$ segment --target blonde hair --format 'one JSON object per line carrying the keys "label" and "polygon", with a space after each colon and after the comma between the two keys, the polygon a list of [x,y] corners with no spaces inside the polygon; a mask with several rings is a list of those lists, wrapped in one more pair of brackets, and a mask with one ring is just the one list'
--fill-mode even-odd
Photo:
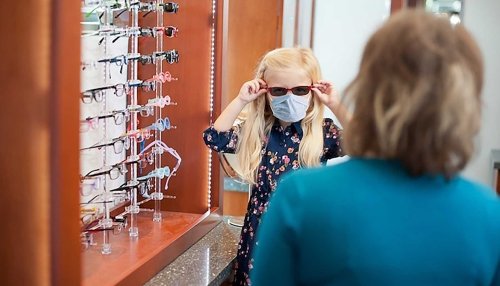
{"label": "blonde hair", "polygon": [[[240,134],[237,154],[241,169],[240,177],[249,182],[255,184],[258,170],[262,157],[262,150],[273,125],[275,119],[270,108],[267,96],[263,95],[247,105],[246,110],[242,113],[245,114],[244,123]],[[310,49],[302,48],[280,48],[271,51],[264,55],[256,71],[256,78],[265,79],[267,69],[278,70],[292,68],[302,70],[311,78],[312,82],[316,82],[321,79],[321,71],[317,60]],[[301,122],[301,126],[303,130],[303,136],[300,144],[298,157],[301,166],[312,166],[319,165],[321,156],[323,151],[323,105],[317,97],[313,95],[305,117]]]}
{"label": "blonde hair", "polygon": [[365,48],[359,72],[353,82],[347,88],[346,94],[354,102],[354,112],[351,120],[344,130],[344,147],[348,154],[356,156],[373,156],[381,158],[398,159],[411,175],[432,174],[443,174],[449,178],[464,168],[474,151],[473,138],[480,126],[480,96],[483,79],[483,65],[480,50],[468,32],[460,25],[452,26],[447,18],[439,18],[422,10],[408,9],[391,17],[370,39]]}

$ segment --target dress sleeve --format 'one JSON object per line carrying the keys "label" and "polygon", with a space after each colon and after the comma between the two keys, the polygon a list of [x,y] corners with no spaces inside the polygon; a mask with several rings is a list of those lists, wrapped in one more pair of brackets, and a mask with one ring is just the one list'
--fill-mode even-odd
{"label": "dress sleeve", "polygon": [[299,225],[297,211],[297,207],[300,203],[295,195],[296,191],[296,184],[286,180],[281,181],[274,195],[270,201],[267,212],[263,216],[261,225],[259,227],[257,233],[258,242],[255,248],[254,263],[254,267],[252,272],[250,272],[252,284],[257,286],[266,285],[297,285],[299,276],[297,268],[299,264],[297,250],[299,246],[297,242],[297,238],[299,231]]}
{"label": "dress sleeve", "polygon": [[329,118],[325,118],[323,123],[324,143],[324,147],[323,160],[327,160],[338,157],[344,156],[344,154],[341,146],[342,140],[342,131],[339,127],[334,124],[333,120]]}
{"label": "dress sleeve", "polygon": [[217,152],[228,153],[235,153],[238,142],[238,139],[241,128],[241,125],[234,125],[230,130],[226,131],[219,131],[215,130],[212,126],[206,129],[203,133],[203,138],[207,146]]}

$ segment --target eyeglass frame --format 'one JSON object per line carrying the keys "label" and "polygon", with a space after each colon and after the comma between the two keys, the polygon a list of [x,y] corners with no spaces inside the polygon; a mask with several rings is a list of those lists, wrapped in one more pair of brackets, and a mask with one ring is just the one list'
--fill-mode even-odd
{"label": "eyeglass frame", "polygon": [[126,109],[130,112],[134,112],[138,113],[143,117],[148,117],[153,115],[154,113],[154,106],[152,105],[129,105]]}
{"label": "eyeglass frame", "polygon": [[[88,147],[82,148],[81,147],[80,151],[83,151],[97,148],[98,149],[109,146],[113,146],[113,147],[115,154],[119,154],[123,152],[123,150],[128,150],[130,147],[130,138],[127,136],[122,136],[115,138],[111,139],[111,142],[105,143],[98,143]],[[120,151],[117,151],[117,147],[115,146],[122,146]],[[117,145],[115,144],[122,141],[122,145]]]}
{"label": "eyeglass frame", "polygon": [[162,118],[157,119],[153,124],[148,127],[150,130],[156,130],[161,132],[165,130],[175,129],[175,127],[171,125],[171,123],[169,117],[165,117],[165,118],[162,119]]}
{"label": "eyeglass frame", "polygon": [[122,175],[126,174],[128,171],[125,165],[123,164],[118,163],[111,166],[105,166],[101,168],[90,171],[85,175],[81,177],[83,178],[81,179],[86,179],[95,177],[108,175],[111,180],[115,180],[119,178],[121,174]]}
{"label": "eyeglass frame", "polygon": [[[304,96],[310,93],[312,89],[313,88],[314,88],[313,84],[308,86],[296,86],[291,88],[281,87],[270,87],[266,88],[267,92],[272,96],[277,97],[283,96],[288,94],[289,90],[293,94],[297,96]],[[302,89],[303,88],[307,90],[307,93],[301,94],[297,94],[295,91],[298,89]],[[281,90],[280,94],[273,94],[275,89],[277,89]],[[285,93],[282,92],[284,91]]]}

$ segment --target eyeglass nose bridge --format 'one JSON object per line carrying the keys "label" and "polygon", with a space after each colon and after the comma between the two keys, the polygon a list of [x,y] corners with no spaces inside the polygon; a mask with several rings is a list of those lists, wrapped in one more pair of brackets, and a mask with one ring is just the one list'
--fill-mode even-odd
{"label": "eyeglass nose bridge", "polygon": [[158,3],[159,8],[164,10],[163,11],[163,12],[168,13],[177,13],[179,8],[179,4],[178,4],[174,2],[165,2],[167,3],[159,4]]}
{"label": "eyeglass nose bridge", "polygon": [[117,97],[120,97],[127,93],[128,93],[128,89],[126,85],[124,84],[118,84],[114,86],[113,85],[114,92]]}
{"label": "eyeglass nose bridge", "polygon": [[99,118],[97,117],[93,117],[95,118],[92,118],[80,121],[80,132],[85,132],[96,129],[99,125]]}
{"label": "eyeglass nose bridge", "polygon": [[113,111],[111,115],[107,117],[111,117],[113,118],[116,125],[120,125],[121,124],[125,121],[125,122],[129,122],[130,120],[130,111],[127,109],[123,110],[121,110]]}
{"label": "eyeglass nose bridge", "polygon": [[128,150],[130,147],[130,139],[127,135],[126,137],[119,138],[112,143],[114,150],[115,154],[120,154],[124,150]]}
{"label": "eyeglass nose bridge", "polygon": [[156,82],[153,80],[147,80],[141,83],[141,87],[144,92],[156,91]]}
{"label": "eyeglass nose bridge", "polygon": [[153,115],[154,111],[154,110],[153,106],[149,106],[148,105],[141,107],[141,109],[139,111],[141,116],[144,117],[148,117],[152,115]]}
{"label": "eyeglass nose bridge", "polygon": [[170,38],[175,37],[177,37],[178,31],[179,31],[177,27],[171,26],[166,26],[165,29],[165,35]]}

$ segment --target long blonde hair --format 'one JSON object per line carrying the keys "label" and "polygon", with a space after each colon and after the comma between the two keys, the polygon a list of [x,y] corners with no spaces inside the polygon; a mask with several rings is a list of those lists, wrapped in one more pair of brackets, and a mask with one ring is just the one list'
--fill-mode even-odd
{"label": "long blonde hair", "polygon": [[[262,157],[261,151],[265,146],[267,138],[276,119],[273,115],[266,95],[263,95],[247,105],[246,110],[241,114],[245,114],[243,119],[244,123],[240,134],[237,155],[240,164],[241,172],[240,176],[245,180],[254,184],[257,180],[257,173]],[[321,79],[321,71],[317,60],[310,49],[304,48],[280,48],[271,51],[264,55],[256,71],[256,78],[265,79],[266,71],[270,69],[276,70],[292,68],[305,71],[314,84]],[[319,165],[321,156],[323,151],[323,105],[317,97],[312,93],[310,104],[305,117],[301,122],[301,126],[303,130],[303,136],[299,148],[299,162],[301,166],[312,166]]]}
{"label": "long blonde hair", "polygon": [[420,10],[408,9],[395,15],[371,37],[365,48],[358,75],[347,89],[346,95],[352,99],[355,107],[352,119],[346,127],[344,135],[344,146],[348,154],[356,156],[372,156],[399,160],[412,175],[430,174],[443,174],[447,177],[451,177],[465,167],[473,152],[473,137],[479,131],[481,109],[480,99],[483,77],[483,69],[481,53],[477,45],[462,25],[451,26],[447,18],[439,18]]}

